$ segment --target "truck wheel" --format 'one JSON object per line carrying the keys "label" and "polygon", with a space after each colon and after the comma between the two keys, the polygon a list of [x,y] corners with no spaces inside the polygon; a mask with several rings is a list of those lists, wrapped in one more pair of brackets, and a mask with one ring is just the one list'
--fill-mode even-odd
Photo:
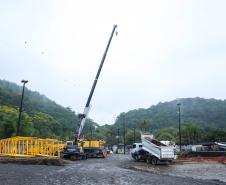
{"label": "truck wheel", "polygon": [[77,158],[75,155],[71,155],[70,158],[73,162],[74,161],[78,159]]}
{"label": "truck wheel", "polygon": [[151,157],[147,157],[146,159],[146,163],[150,164],[152,159]]}
{"label": "truck wheel", "polygon": [[151,160],[151,164],[154,165],[156,165],[158,161],[159,160],[155,157],[154,156]]}
{"label": "truck wheel", "polygon": [[138,155],[135,155],[134,157],[135,161],[136,161],[140,160],[138,159]]}

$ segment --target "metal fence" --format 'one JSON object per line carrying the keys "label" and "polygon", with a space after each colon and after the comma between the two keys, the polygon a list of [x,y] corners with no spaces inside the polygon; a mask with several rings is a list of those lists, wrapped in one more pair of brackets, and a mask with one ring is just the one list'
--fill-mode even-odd
{"label": "metal fence", "polygon": [[0,156],[5,156],[24,157],[33,157],[37,156],[54,157],[60,157],[60,153],[65,145],[63,142],[56,139],[41,139],[33,137],[11,137],[13,138],[1,139],[0,142]]}

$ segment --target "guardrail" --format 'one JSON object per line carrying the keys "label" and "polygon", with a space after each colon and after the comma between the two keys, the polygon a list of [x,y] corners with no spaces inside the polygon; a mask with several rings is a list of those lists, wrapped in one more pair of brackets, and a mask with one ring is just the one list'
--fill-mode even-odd
{"label": "guardrail", "polygon": [[65,145],[63,142],[56,139],[43,139],[32,137],[14,137],[10,138],[2,139],[0,141],[0,156],[5,156],[24,157],[31,157],[40,156],[51,157],[55,157],[59,158],[60,157],[60,153]]}

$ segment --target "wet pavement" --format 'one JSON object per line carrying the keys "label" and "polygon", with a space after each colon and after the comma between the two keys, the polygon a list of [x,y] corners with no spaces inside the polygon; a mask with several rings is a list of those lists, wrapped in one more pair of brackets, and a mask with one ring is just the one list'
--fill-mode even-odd
{"label": "wet pavement", "polygon": [[[148,184],[152,185],[162,184],[171,185],[169,184],[178,185],[189,185],[193,184],[198,185],[211,184],[209,185],[217,184],[221,185],[226,184],[226,180],[222,178],[220,182],[216,177],[226,174],[226,170],[224,165],[219,166],[215,163],[212,167],[201,163],[199,167],[194,164],[175,164],[163,166],[163,165],[152,166],[143,162],[134,162],[129,156],[119,155],[113,155],[106,159],[90,159],[83,161],[70,162],[64,166],[29,165],[7,164],[0,164],[0,185],[7,185],[59,185],[63,184],[67,185],[82,184],[97,185],[101,184],[105,185],[112,184],[122,185],[133,184],[137,185]],[[217,173],[213,174],[214,170],[212,169],[218,169]],[[218,176],[214,175],[218,173]],[[211,180],[216,179],[218,180]]]}
{"label": "wet pavement", "polygon": [[147,164],[144,162],[138,162],[132,161],[129,163],[127,163],[127,168],[137,170],[149,172],[157,174],[160,174],[173,176],[184,177],[190,177],[196,179],[202,179],[207,180],[207,179],[225,182],[226,185],[226,165],[218,163],[219,162],[204,162],[200,163],[200,162],[179,163],[178,163],[167,165],[158,165],[154,166],[149,164]]}

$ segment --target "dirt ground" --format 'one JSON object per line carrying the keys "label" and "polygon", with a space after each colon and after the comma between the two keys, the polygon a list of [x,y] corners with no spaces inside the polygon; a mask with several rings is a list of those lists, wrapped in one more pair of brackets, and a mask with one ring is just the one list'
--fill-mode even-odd
{"label": "dirt ground", "polygon": [[226,185],[226,165],[220,163],[216,161],[207,161],[195,162],[197,161],[191,162],[179,162],[168,165],[158,165],[154,166],[149,164],[147,164],[144,162],[139,162],[131,161],[131,162],[127,164],[127,168],[149,172],[157,174],[169,175],[171,176],[186,177],[190,177],[196,179],[201,179],[205,180],[209,179],[210,180],[214,180],[224,182],[225,182]]}
{"label": "dirt ground", "polygon": [[129,155],[112,155],[105,159],[90,159],[83,161],[74,161],[62,166],[33,165],[11,164],[0,164],[0,185],[59,185],[63,184],[68,185],[82,184],[97,185],[101,184],[106,185],[110,184],[125,185],[134,184],[141,185],[145,184],[154,185],[160,184],[173,185],[208,185],[206,184],[215,185],[219,185],[226,184],[226,178],[224,177],[226,173],[226,169],[225,165],[215,163],[207,164],[202,164],[198,163],[163,165],[152,166],[143,162],[134,162]]}

